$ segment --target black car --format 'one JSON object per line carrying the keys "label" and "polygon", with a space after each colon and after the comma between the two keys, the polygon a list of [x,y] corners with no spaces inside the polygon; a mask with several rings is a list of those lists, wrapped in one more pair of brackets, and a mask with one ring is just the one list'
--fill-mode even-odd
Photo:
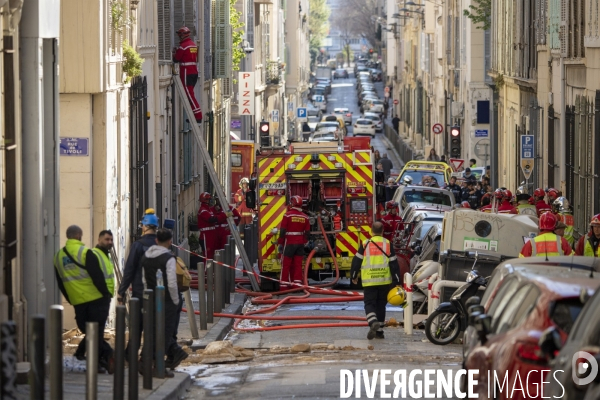
{"label": "black car", "polygon": [[[553,377],[543,390],[545,396],[567,399],[597,399],[600,392],[600,372],[598,368],[600,361],[600,305],[600,290],[598,290],[586,303],[579,316],[576,320],[564,345],[561,344],[559,333],[551,327],[544,332],[539,343],[543,353],[553,358],[551,362],[552,371],[548,376]],[[595,359],[595,379],[590,376],[594,371],[592,358]],[[582,352],[578,358],[574,360],[576,352]],[[581,385],[574,382],[575,376]],[[581,358],[583,352],[587,353]],[[586,383],[586,379],[592,381]],[[587,370],[585,364],[589,365]],[[560,350],[556,356],[555,353]]]}
{"label": "black car", "polygon": [[333,77],[334,79],[343,78],[349,78],[349,75],[347,70],[345,69],[336,69],[333,73]]}

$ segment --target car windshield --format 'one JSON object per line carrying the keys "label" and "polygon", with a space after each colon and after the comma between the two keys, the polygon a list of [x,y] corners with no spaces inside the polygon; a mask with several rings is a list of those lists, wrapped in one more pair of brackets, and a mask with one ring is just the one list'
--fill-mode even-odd
{"label": "car windshield", "polygon": [[426,176],[434,177],[437,181],[438,185],[442,186],[445,182],[444,173],[442,172],[435,172],[428,170],[406,170],[401,176],[398,181],[402,183],[406,176],[410,176],[412,179],[412,185],[423,185],[423,177]]}
{"label": "car windshield", "polygon": [[331,133],[324,133],[322,134],[316,134],[314,135],[312,140],[315,141],[333,141],[337,140],[333,134]]}
{"label": "car windshield", "polygon": [[320,122],[317,126],[317,130],[325,128],[326,129],[335,128],[339,128],[339,124],[340,123],[331,121],[333,122],[326,121],[328,122]]}
{"label": "car windshield", "polygon": [[375,100],[374,99],[373,104],[378,105],[382,105],[384,104],[383,101],[379,100]]}
{"label": "car windshield", "polygon": [[378,122],[380,121],[379,117],[370,115],[365,115],[364,117],[365,119],[369,119],[373,121]]}
{"label": "car windshield", "polygon": [[308,123],[317,123],[319,122],[319,118],[316,116],[308,116]]}
{"label": "car windshield", "polygon": [[408,204],[417,202],[422,203],[428,203],[441,205],[448,206],[452,206],[452,202],[450,197],[451,193],[441,191],[408,189],[403,193],[402,204],[407,203]]}
{"label": "car windshield", "polygon": [[372,121],[363,119],[359,120],[357,120],[357,125],[372,125]]}

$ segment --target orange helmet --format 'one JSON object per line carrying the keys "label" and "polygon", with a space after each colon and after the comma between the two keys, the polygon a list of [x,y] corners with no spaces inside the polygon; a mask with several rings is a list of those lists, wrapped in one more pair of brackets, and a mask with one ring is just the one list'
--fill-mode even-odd
{"label": "orange helmet", "polygon": [[294,196],[292,196],[290,200],[290,203],[292,207],[301,207],[303,203],[302,199],[300,196],[296,195]]}
{"label": "orange helmet", "polygon": [[397,207],[398,205],[398,203],[397,203],[392,200],[391,200],[387,202],[386,203],[386,209],[393,209]]}
{"label": "orange helmet", "polygon": [[554,230],[558,221],[557,217],[552,213],[550,212],[545,212],[540,216],[539,223],[539,229],[542,230]]}
{"label": "orange helmet", "polygon": [[535,188],[534,195],[535,197],[539,197],[543,198],[545,195],[545,191],[541,188],[537,188],[536,190]]}
{"label": "orange helmet", "polygon": [[204,193],[200,194],[199,199],[201,203],[208,203],[211,199],[212,198],[211,194],[207,192],[202,192]]}
{"label": "orange helmet", "polygon": [[181,39],[185,39],[190,37],[191,33],[190,29],[184,26],[185,27],[181,27],[178,31],[177,29],[177,33],[180,38]]}
{"label": "orange helmet", "polygon": [[471,209],[470,203],[467,201],[463,201],[461,204],[461,208],[466,208]]}
{"label": "orange helmet", "polygon": [[593,216],[590,222],[590,226],[600,226],[600,214],[597,214]]}
{"label": "orange helmet", "polygon": [[555,200],[559,197],[559,193],[558,190],[554,189],[555,188],[550,188],[548,192],[548,197],[550,201],[551,202]]}

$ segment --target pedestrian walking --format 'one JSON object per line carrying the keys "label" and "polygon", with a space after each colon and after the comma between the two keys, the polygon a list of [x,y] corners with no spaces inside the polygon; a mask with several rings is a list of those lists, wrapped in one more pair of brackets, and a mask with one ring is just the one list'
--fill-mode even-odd
{"label": "pedestrian walking", "polygon": [[399,124],[400,120],[396,114],[392,120],[392,124],[394,129],[396,133],[399,133]]}
{"label": "pedestrian walking", "polygon": [[291,197],[290,202],[291,207],[285,214],[281,223],[278,244],[278,253],[283,255],[283,259],[280,281],[302,283],[302,263],[304,256],[304,244],[307,243],[310,230],[309,218],[302,210],[303,201],[301,197],[297,195]]}
{"label": "pedestrian walking", "polygon": [[194,88],[198,80],[197,58],[198,52],[198,48],[194,42],[190,37],[191,33],[190,29],[184,26],[177,31],[180,43],[178,48],[173,49],[173,61],[179,64],[179,71],[180,79],[184,87],[197,123],[202,123],[202,115],[201,108],[195,96]]}
{"label": "pedestrian walking", "polygon": [[[176,264],[177,260],[170,250],[172,243],[172,232],[168,229],[161,228],[156,233],[156,243],[147,250],[140,261],[143,271],[144,277],[145,289],[150,289],[155,290],[157,285],[165,286],[165,300],[164,304],[165,314],[165,352],[166,358],[165,367],[174,369],[189,356],[177,343],[175,339],[178,326],[178,316],[183,299],[178,287],[177,281]],[[174,377],[173,372],[167,371],[167,377]],[[149,310],[150,313],[155,310]],[[150,353],[154,354],[154,350]]]}
{"label": "pedestrian walking", "polygon": [[391,242],[382,236],[384,228],[382,222],[377,221],[373,223],[371,231],[372,237],[362,242],[352,261],[351,270],[351,280],[356,286],[360,277],[364,291],[364,307],[369,328],[367,339],[384,338],[383,326],[385,322],[387,296],[392,285],[401,285],[403,281],[401,273]]}
{"label": "pedestrian walking", "polygon": [[388,154],[384,152],[382,156],[379,160],[379,164],[381,164],[385,175],[385,179],[389,178],[393,167],[393,165],[392,161],[388,158]]}
{"label": "pedestrian walking", "polygon": [[[118,291],[118,297],[117,299],[120,304],[124,304],[125,295],[131,285],[132,291],[132,297],[139,299],[142,303],[144,287],[140,262],[146,250],[156,243],[156,231],[159,225],[157,216],[155,214],[153,209],[147,209],[142,221],[142,234],[141,238],[134,242],[131,246],[124,270],[122,279]],[[143,314],[140,307],[139,322],[139,336],[138,340],[141,340],[143,328]],[[126,349],[126,353],[128,356],[129,342]]]}
{"label": "pedestrian walking", "polygon": [[[56,253],[54,259],[55,274],[59,288],[67,301],[74,307],[76,324],[79,330],[85,334],[87,322],[98,322],[99,372],[114,373],[113,349],[104,339],[104,330],[109,313],[110,304],[114,291],[114,276],[112,264],[104,259],[99,259],[96,252],[85,246],[82,241],[83,233],[82,229],[76,225],[72,225],[67,228],[66,234],[67,240],[65,246]],[[112,233],[109,238],[105,238],[106,231],[102,231],[98,242],[103,252],[112,245]],[[85,360],[86,348],[86,340],[82,339],[74,355],[79,360]]]}

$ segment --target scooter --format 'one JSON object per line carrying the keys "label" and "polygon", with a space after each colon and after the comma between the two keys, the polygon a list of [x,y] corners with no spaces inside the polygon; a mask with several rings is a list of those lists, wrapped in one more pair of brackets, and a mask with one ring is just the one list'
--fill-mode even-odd
{"label": "scooter", "polygon": [[450,302],[441,303],[434,312],[429,315],[425,323],[425,332],[428,339],[433,343],[439,345],[446,345],[452,343],[458,336],[463,331],[467,328],[468,306],[467,301],[472,297],[476,295],[480,287],[485,287],[487,284],[487,279],[481,276],[475,268],[477,260],[476,254],[474,264],[466,279],[467,283],[458,288],[453,294]]}

